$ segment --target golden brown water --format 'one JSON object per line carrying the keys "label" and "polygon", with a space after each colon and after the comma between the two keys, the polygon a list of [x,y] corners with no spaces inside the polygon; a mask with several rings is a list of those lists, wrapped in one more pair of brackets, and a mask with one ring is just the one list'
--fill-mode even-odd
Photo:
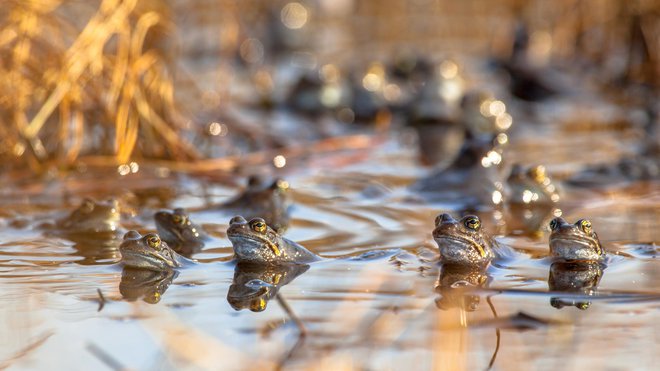
{"label": "golden brown water", "polygon": [[[567,188],[559,206],[567,220],[589,217],[611,258],[593,295],[548,291],[547,231],[544,224],[536,234],[520,233],[521,222],[499,212],[484,213],[485,225],[501,242],[515,247],[520,254],[477,277],[484,286],[470,293],[442,280],[431,235],[435,214],[452,210],[450,205],[428,205],[415,199],[404,187],[428,171],[417,164],[415,146],[408,143],[409,132],[397,132],[381,145],[360,154],[333,154],[312,160],[307,167],[293,165],[285,175],[294,193],[293,222],[285,236],[330,259],[315,264],[280,290],[280,299],[272,298],[263,312],[235,311],[226,299],[234,274],[230,244],[224,233],[230,216],[214,210],[207,205],[223,201],[238,189],[187,176],[156,177],[154,169],[144,168],[135,176],[104,175],[101,187],[97,174],[74,175],[46,182],[36,178],[5,189],[0,199],[3,206],[0,256],[0,309],[5,328],[0,339],[0,369],[94,369],[126,367],[132,369],[376,369],[560,369],[652,369],[657,362],[660,298],[660,248],[655,244],[659,241],[660,189],[658,183],[643,183],[593,190]],[[62,216],[84,196],[122,197],[124,190],[147,187],[175,187],[176,195],[167,206],[193,208],[192,219],[203,224],[213,238],[195,258],[201,263],[181,270],[167,289],[144,299],[125,298],[120,291],[122,275],[116,241],[78,243],[50,235],[38,225]],[[620,131],[570,132],[564,124],[553,122],[519,123],[504,156],[509,162],[544,163],[551,174],[564,174],[601,158],[599,150],[610,155],[624,150],[631,141],[622,140]],[[160,206],[153,202],[139,208],[136,216],[123,218],[123,229],[154,230],[151,214]],[[347,258],[364,252],[394,248],[383,257],[360,261]],[[305,327],[305,337],[285,309],[288,305]],[[552,298],[560,298],[570,304],[559,310],[550,305]],[[585,311],[569,305],[574,302],[591,302]]]}

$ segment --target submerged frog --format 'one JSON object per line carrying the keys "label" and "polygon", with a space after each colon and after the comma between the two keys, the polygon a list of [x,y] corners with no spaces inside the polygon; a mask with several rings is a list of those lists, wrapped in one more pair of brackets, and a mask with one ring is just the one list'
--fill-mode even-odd
{"label": "submerged frog", "polygon": [[309,269],[309,265],[299,264],[268,265],[244,264],[238,263],[235,268],[233,281],[227,293],[227,300],[234,310],[239,310],[247,308],[254,312],[260,312],[266,309],[268,301],[276,296],[282,286],[286,285],[305,272]]}
{"label": "submerged frog", "polygon": [[594,230],[590,221],[586,219],[581,219],[571,225],[562,218],[558,217],[553,219],[550,223],[551,232],[549,240],[550,252],[553,258],[557,260],[572,261],[602,261],[605,257],[605,252],[602,247],[598,237]]}
{"label": "submerged frog", "polygon": [[420,193],[425,198],[435,202],[458,202],[469,208],[478,208],[489,205],[500,206],[504,201],[504,191],[499,168],[502,161],[502,155],[499,147],[489,140],[470,140],[464,144],[458,156],[448,168],[441,169],[412,185],[411,189]]}
{"label": "submerged frog", "polygon": [[239,215],[230,220],[230,225],[227,231],[227,235],[233,246],[235,254],[235,259],[239,262],[247,262],[263,264],[292,263],[304,264],[320,260],[321,258],[298,244],[279,235],[276,231],[269,227],[264,219],[260,218],[254,218],[249,221]]}
{"label": "submerged frog", "polygon": [[66,217],[57,221],[55,227],[60,230],[67,233],[81,234],[98,233],[113,233],[117,231],[120,218],[120,212],[118,202],[112,199],[105,201],[97,202],[89,198],[85,198],[79,207],[73,211]]}
{"label": "submerged frog", "polygon": [[143,236],[136,231],[129,231],[124,236],[123,242],[120,244],[119,249],[122,256],[121,260],[122,264],[126,267],[145,269],[157,271],[169,270],[181,267],[185,265],[190,261],[177,253],[172,249],[156,234],[150,233]]}
{"label": "submerged frog", "polygon": [[289,192],[289,183],[281,179],[277,179],[269,184],[265,184],[259,177],[251,176],[248,180],[247,188],[241,194],[221,205],[223,211],[236,215],[244,215],[249,219],[259,217],[264,219],[272,228],[281,233],[287,228],[289,221],[289,210],[291,202]]}
{"label": "submerged frog", "polygon": [[162,240],[172,247],[175,251],[188,255],[202,248],[205,241],[208,237],[200,226],[192,222],[188,214],[181,208],[175,208],[172,212],[164,211],[160,211],[155,214],[154,218],[158,233]]}
{"label": "submerged frog", "polygon": [[[551,265],[549,273],[548,284],[550,291],[557,291],[582,294],[589,296],[594,294],[600,282],[603,272],[603,266],[600,262],[588,261],[575,263],[563,262],[555,262]],[[587,300],[578,300],[571,298],[551,297],[550,304],[555,308],[560,309],[565,306],[574,306],[581,310],[585,310],[590,306],[591,302]]]}
{"label": "submerged frog", "polygon": [[481,220],[476,216],[471,215],[463,217],[460,221],[455,220],[451,215],[445,213],[437,216],[435,222],[435,228],[433,231],[433,237],[439,248],[440,260],[443,264],[451,264],[471,266],[485,266],[500,253],[499,246],[481,227]]}

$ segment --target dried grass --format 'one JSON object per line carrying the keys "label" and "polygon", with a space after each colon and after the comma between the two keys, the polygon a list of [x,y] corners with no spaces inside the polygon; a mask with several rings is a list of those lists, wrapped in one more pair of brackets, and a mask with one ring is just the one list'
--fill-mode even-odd
{"label": "dried grass", "polygon": [[4,13],[0,18],[0,79],[5,82],[0,88],[0,155],[37,167],[50,159],[62,164],[70,164],[83,153],[113,155],[117,163],[125,163],[133,156],[186,160],[199,158],[197,151],[178,134],[184,120],[176,106],[171,69],[164,50],[160,49],[157,41],[165,37],[171,27],[161,0],[147,0],[139,3],[135,0],[103,0],[83,25],[75,23],[90,9],[80,4],[65,0],[44,0],[36,1],[8,0],[3,2]]}

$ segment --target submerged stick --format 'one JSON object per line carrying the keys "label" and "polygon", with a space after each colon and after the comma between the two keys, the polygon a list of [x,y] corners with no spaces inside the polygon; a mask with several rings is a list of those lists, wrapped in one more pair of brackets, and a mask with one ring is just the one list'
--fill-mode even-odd
{"label": "submerged stick", "polygon": [[304,337],[307,335],[307,331],[301,319],[296,315],[288,304],[282,296],[278,293],[276,297],[279,303],[283,309],[291,319],[295,323],[299,330],[300,337]]}
{"label": "submerged stick", "polygon": [[[500,328],[496,326],[496,347],[490,361],[487,369],[490,370],[493,366],[499,351],[501,338]],[[497,295],[495,294],[491,295],[487,295],[486,300],[495,318],[497,319],[498,317],[496,310],[491,300],[492,296]]]}
{"label": "submerged stick", "polygon": [[106,365],[113,370],[119,371],[130,370],[125,367],[118,361],[102,349],[93,343],[87,343],[86,349],[95,356],[102,362]]}
{"label": "submerged stick", "polygon": [[106,300],[100,288],[97,288],[97,292],[99,296],[99,308],[98,306],[97,312],[100,312],[104,307]]}

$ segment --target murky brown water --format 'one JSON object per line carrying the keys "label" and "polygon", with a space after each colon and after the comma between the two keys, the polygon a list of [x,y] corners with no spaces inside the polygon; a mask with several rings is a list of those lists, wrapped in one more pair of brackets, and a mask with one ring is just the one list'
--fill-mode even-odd
{"label": "murky brown water", "polygon": [[[654,242],[660,241],[660,186],[656,183],[642,183],[596,190],[568,189],[558,206],[568,220],[589,217],[612,257],[607,269],[590,276],[562,271],[553,272],[557,281],[592,282],[592,294],[549,291],[550,263],[546,260],[548,232],[542,227],[538,233],[520,233],[520,220],[498,212],[484,213],[486,227],[520,252],[515,259],[485,272],[440,272],[431,235],[435,214],[452,210],[446,205],[427,205],[410,196],[405,186],[429,171],[417,164],[415,147],[407,143],[411,133],[397,132],[385,143],[358,156],[353,153],[328,154],[306,167],[293,165],[285,175],[294,190],[293,222],[285,236],[332,260],[316,263],[304,272],[270,272],[268,277],[290,280],[267,304],[265,311],[234,310],[227,299],[235,271],[225,230],[230,217],[207,207],[234,194],[237,189],[186,176],[155,177],[149,167],[135,174],[98,185],[97,174],[45,182],[37,179],[4,188],[0,200],[3,206],[0,248],[0,314],[5,326],[0,341],[0,367],[12,369],[95,369],[127,367],[133,369],[268,369],[278,367],[312,369],[431,369],[435,367],[482,369],[492,366],[496,369],[653,369],[657,362],[660,298],[660,249]],[[75,242],[48,234],[38,226],[61,216],[84,196],[122,196],[122,190],[144,187],[174,187],[178,193],[168,206],[193,208],[192,219],[203,224],[213,238],[195,258],[201,262],[174,275],[122,276],[116,240]],[[544,163],[551,174],[560,175],[625,150],[631,141],[619,132],[609,130],[576,132],[554,120],[546,122],[518,122],[505,156],[509,162]],[[160,206],[153,202],[123,221],[123,229],[153,230],[152,212]],[[365,251],[399,249],[364,262],[349,258]],[[287,304],[308,331],[305,338],[285,310]],[[460,280],[482,285],[473,292],[461,292]],[[101,307],[98,289],[106,299]]]}

